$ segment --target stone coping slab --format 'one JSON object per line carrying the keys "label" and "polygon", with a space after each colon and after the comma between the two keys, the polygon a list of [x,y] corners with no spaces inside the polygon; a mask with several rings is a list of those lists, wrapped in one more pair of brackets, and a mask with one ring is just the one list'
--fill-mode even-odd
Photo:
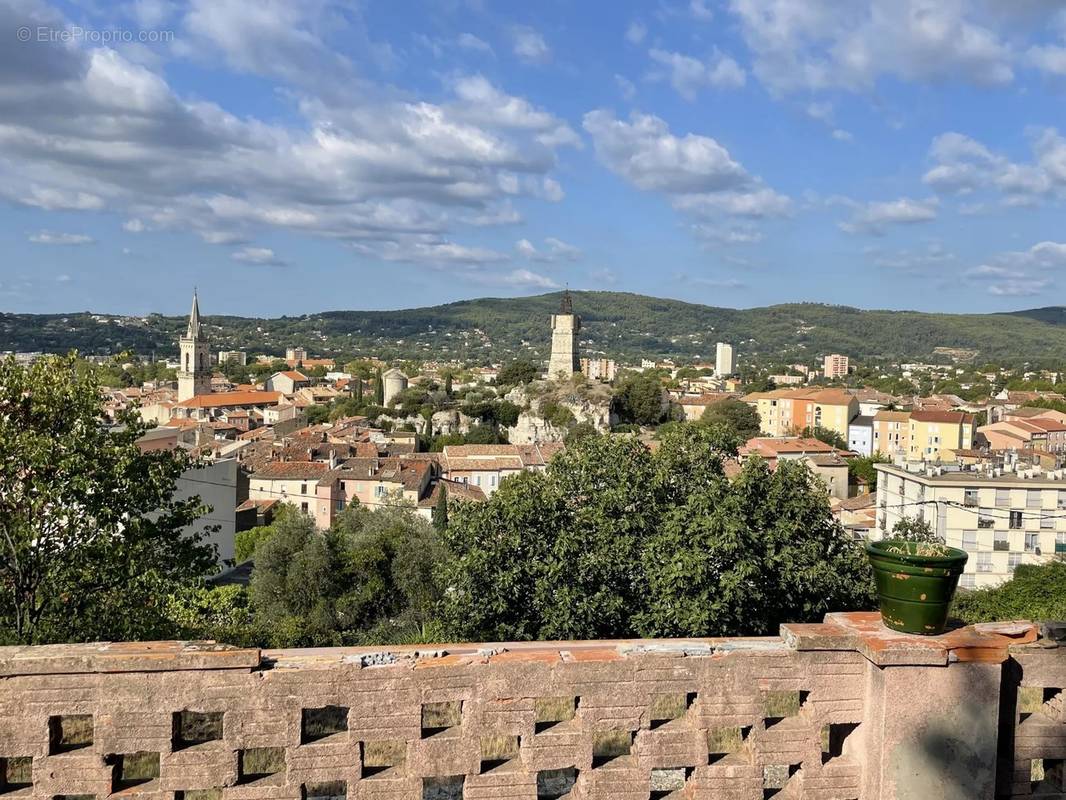
{"label": "stone coping slab", "polygon": [[523,663],[611,662],[634,657],[684,658],[722,658],[730,655],[822,650],[859,652],[876,665],[945,665],[953,661],[999,663],[1007,660],[1009,647],[1030,644],[1038,639],[1038,625],[1025,621],[990,623],[952,629],[939,636],[928,637],[898,633],[885,628],[878,612],[828,613],[822,623],[790,623],[780,626],[780,637],[655,639],[445,644],[431,645],[261,650],[254,648],[239,648],[214,642],[139,642],[0,647],[0,677],[19,675],[170,671],[216,669],[314,669],[348,665],[357,669],[406,664],[417,669],[463,665]]}

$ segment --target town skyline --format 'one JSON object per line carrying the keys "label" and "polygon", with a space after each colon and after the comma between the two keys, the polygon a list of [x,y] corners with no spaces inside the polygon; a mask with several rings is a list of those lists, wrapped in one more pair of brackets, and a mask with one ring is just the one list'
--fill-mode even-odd
{"label": "town skyline", "polygon": [[857,3],[841,14],[832,2],[674,1],[652,8],[636,3],[518,10],[474,2],[410,4],[408,12],[331,3],[138,2],[116,6],[31,0],[2,0],[0,34],[10,57],[0,60],[1,112],[0,309],[17,312],[57,312],[119,304],[131,312],[181,313],[181,292],[161,291],[175,279],[212,288],[216,308],[239,314],[307,313],[327,308],[410,308],[485,296],[521,296],[555,288],[623,290],[739,309],[805,300],[873,308],[951,311],[1000,311],[1053,304],[1066,254],[1057,225],[1066,174],[1060,112],[1066,12],[1047,2]]}

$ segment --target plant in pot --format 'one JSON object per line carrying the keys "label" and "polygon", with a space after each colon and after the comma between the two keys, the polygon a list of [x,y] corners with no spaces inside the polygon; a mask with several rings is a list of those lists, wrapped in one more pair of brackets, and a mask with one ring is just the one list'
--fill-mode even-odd
{"label": "plant in pot", "polygon": [[959,578],[968,557],[965,551],[947,546],[932,530],[924,520],[903,518],[894,526],[891,538],[876,542],[867,542],[866,550],[872,566],[883,622],[888,627],[896,631],[924,635],[935,635],[943,632]]}

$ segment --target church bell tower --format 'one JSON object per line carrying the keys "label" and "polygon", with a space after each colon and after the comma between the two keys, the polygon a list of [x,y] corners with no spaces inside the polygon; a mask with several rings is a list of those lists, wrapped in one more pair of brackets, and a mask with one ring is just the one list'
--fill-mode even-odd
{"label": "church bell tower", "polygon": [[177,375],[178,379],[178,402],[211,392],[211,379],[210,358],[207,339],[203,334],[200,319],[197,295],[195,289],[186,334],[179,339],[180,363]]}

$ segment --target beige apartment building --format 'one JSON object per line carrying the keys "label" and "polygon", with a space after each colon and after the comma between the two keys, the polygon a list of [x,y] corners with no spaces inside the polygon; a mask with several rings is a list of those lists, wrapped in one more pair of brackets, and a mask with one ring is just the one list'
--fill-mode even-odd
{"label": "beige apartment building", "polygon": [[859,405],[856,397],[840,389],[811,390],[807,389],[779,389],[768,392],[760,392],[747,395],[742,399],[756,408],[760,417],[760,426],[763,434],[777,437],[794,435],[807,428],[820,427],[835,431],[846,441],[848,437],[850,421],[858,415]]}
{"label": "beige apartment building", "polygon": [[873,451],[889,458],[894,458],[905,455],[909,447],[909,424],[910,412],[881,410],[876,413],[873,418]]}
{"label": "beige apartment building", "polygon": [[846,377],[849,373],[849,357],[839,354],[832,354],[825,356],[823,364],[823,374],[828,379],[832,379],[842,377]]}
{"label": "beige apartment building", "polygon": [[1066,550],[1066,472],[996,467],[990,462],[983,462],[975,468],[963,469],[913,465],[909,468],[878,463],[877,520],[871,535],[874,539],[889,538],[896,523],[904,517],[924,519],[948,545],[968,551],[969,557],[959,586],[971,588],[994,585],[1010,578],[1018,564],[1041,562]]}
{"label": "beige apartment building", "polygon": [[908,435],[908,459],[914,461],[935,461],[941,458],[942,451],[966,450],[972,448],[974,428],[974,417],[963,412],[953,411],[912,411],[909,418]]}

